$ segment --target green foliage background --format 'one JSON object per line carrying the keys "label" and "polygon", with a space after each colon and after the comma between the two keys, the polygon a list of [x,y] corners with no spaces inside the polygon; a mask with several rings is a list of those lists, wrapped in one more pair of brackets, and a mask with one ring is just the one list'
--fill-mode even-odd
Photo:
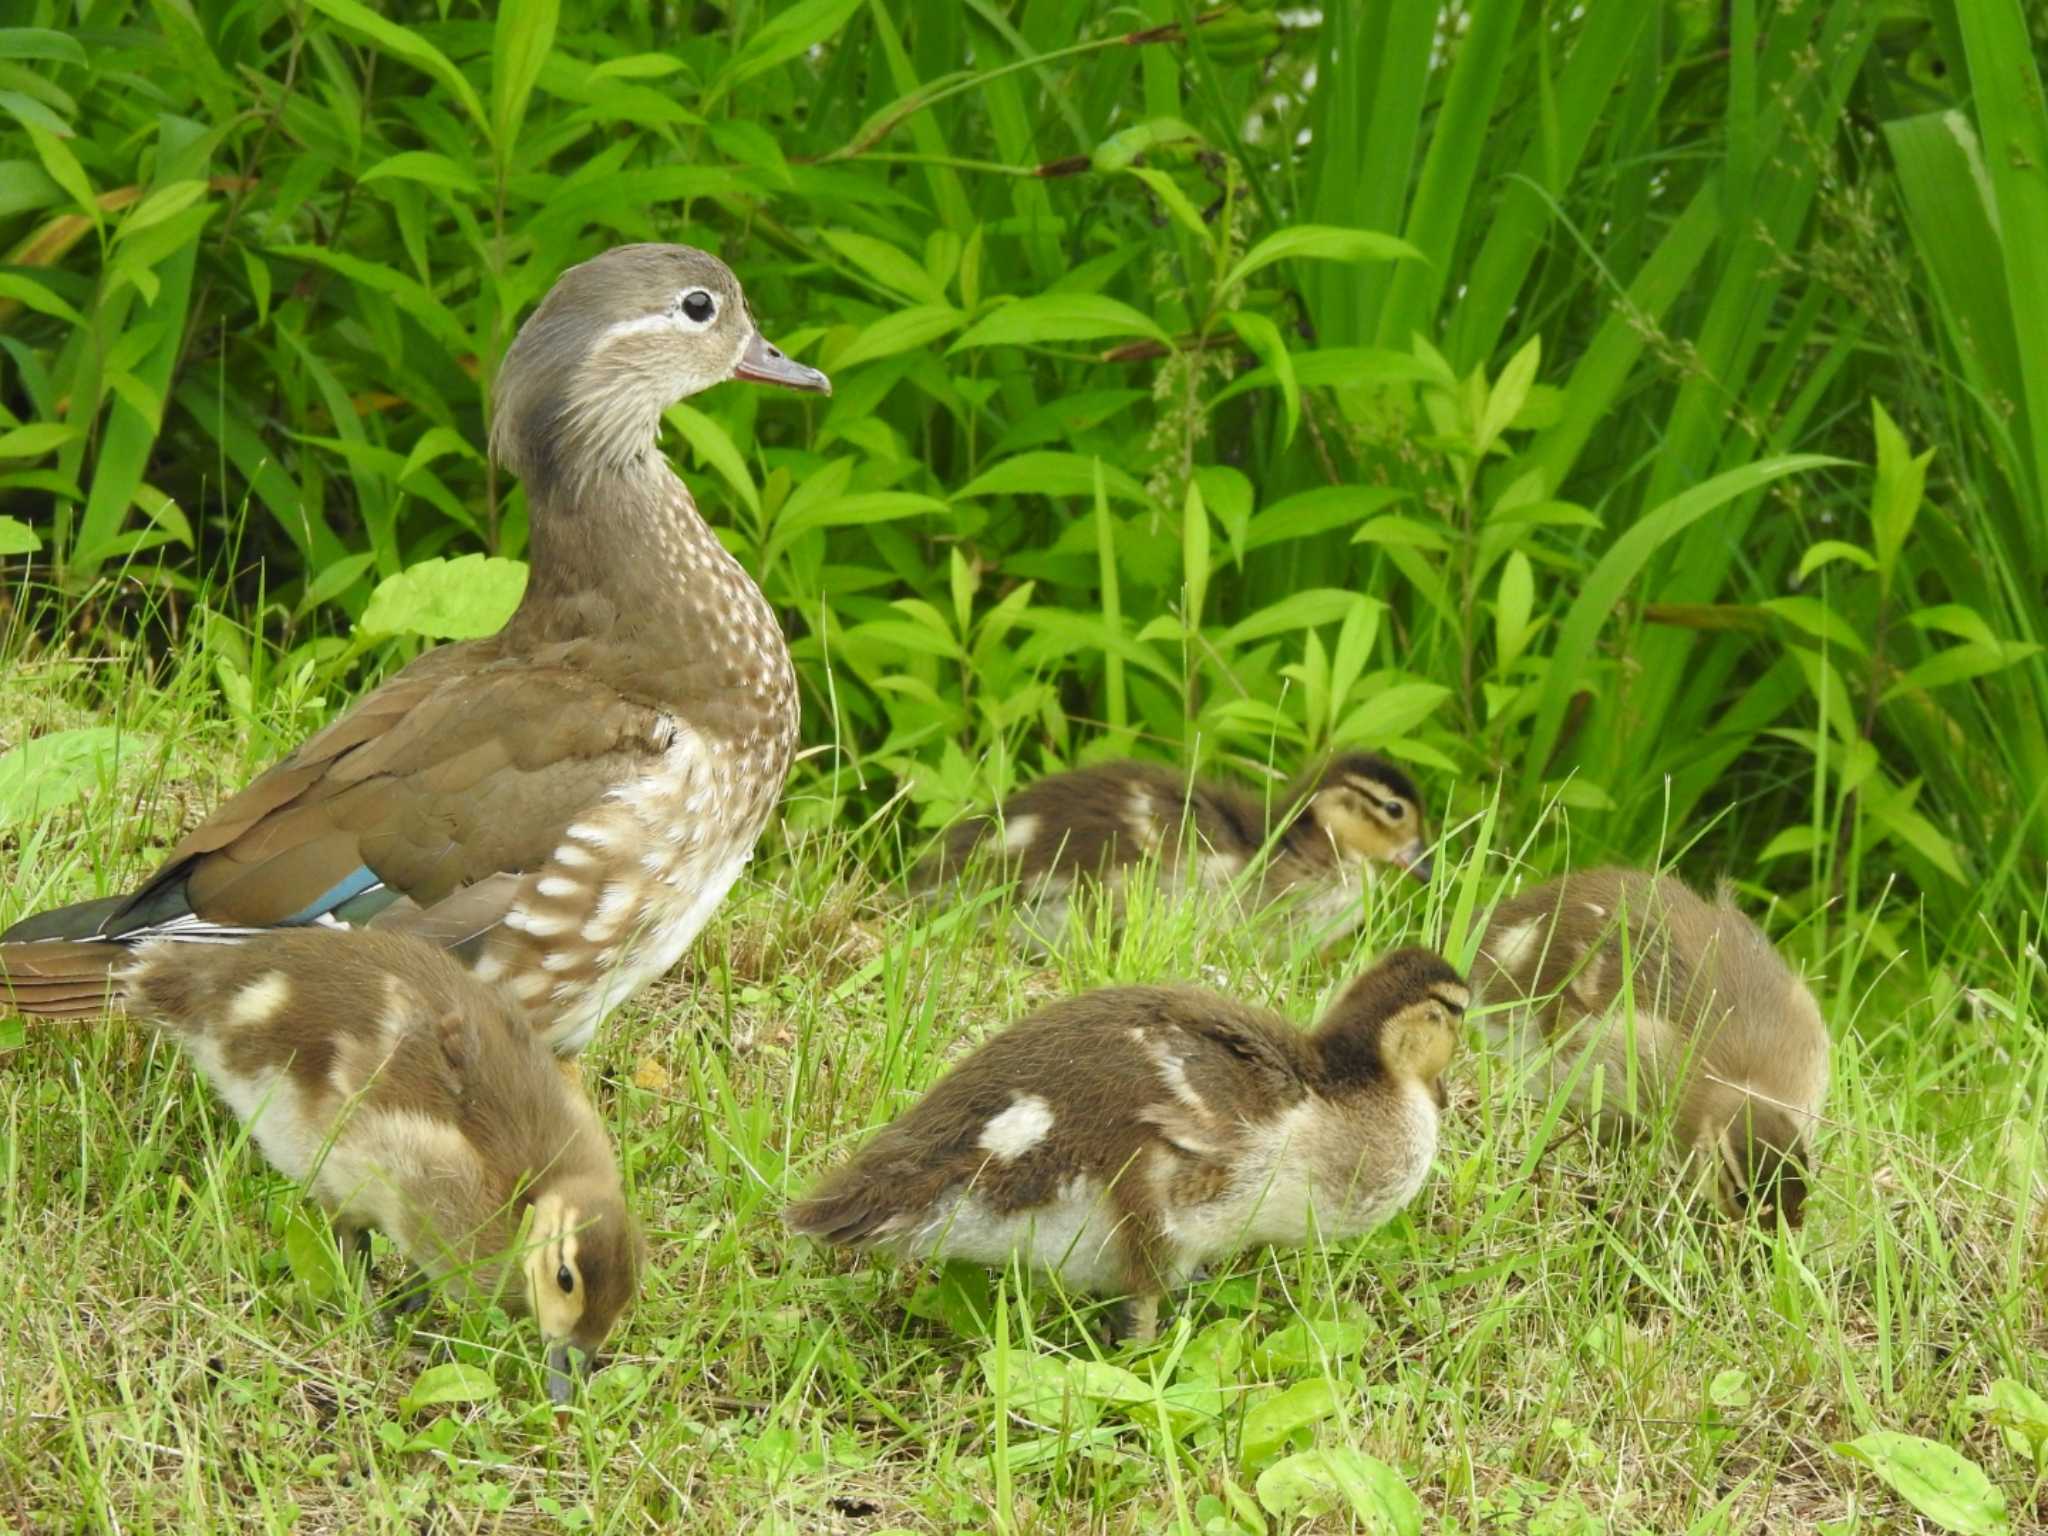
{"label": "green foliage background", "polygon": [[[524,500],[482,460],[491,376],[514,328],[563,266],[623,239],[698,242],[736,266],[769,333],[836,379],[822,407],[729,386],[675,409],[670,442],[708,513],[780,607],[801,664],[810,743],[796,817],[859,820],[905,785],[917,828],[1077,756],[1138,750],[1254,774],[1335,746],[1377,746],[1415,765],[1453,822],[1504,785],[1516,831],[1561,797],[1578,856],[1646,857],[1704,838],[1690,863],[1763,881],[1803,912],[1839,898],[1844,922],[1895,875],[1935,897],[1943,920],[2042,900],[2048,432],[2048,137],[2036,65],[2043,23],[2011,0],[1893,4],[1334,0],[1319,11],[1067,0],[668,6],[633,0],[506,4],[29,2],[24,26],[0,30],[0,532],[17,635],[205,657],[232,699],[288,685],[313,715],[453,619],[380,584],[443,555],[522,552]],[[473,584],[429,565],[421,589]]]}

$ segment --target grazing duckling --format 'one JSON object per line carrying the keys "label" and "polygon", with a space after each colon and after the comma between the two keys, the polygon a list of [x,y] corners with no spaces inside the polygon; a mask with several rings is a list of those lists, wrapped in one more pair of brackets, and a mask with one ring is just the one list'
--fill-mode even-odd
{"label": "grazing duckling", "polygon": [[[1733,906],[1726,892],[1711,905],[1674,878],[1619,868],[1570,874],[1513,897],[1498,908],[1484,934],[1472,981],[1486,1002],[1521,1004],[1487,1018],[1494,1041],[1529,1054],[1558,1045],[1538,1086],[1549,1092],[1578,1071],[1572,1102],[1610,1136],[1628,1130],[1654,1105],[1672,1108],[1679,1148],[1714,1175],[1714,1198],[1725,1214],[1800,1224],[1813,1169],[1809,1138],[1827,1088],[1830,1041],[1815,1000],[1756,925]],[[1634,1089],[1631,1084],[1629,1017],[1633,1016]]]}
{"label": "grazing duckling", "polygon": [[[277,1169],[310,1187],[333,1221],[345,1251],[367,1255],[367,1228],[381,1229],[427,1275],[533,1315],[546,1342],[550,1397],[567,1401],[572,1345],[587,1368],[637,1288],[642,1242],[624,1201],[612,1148],[588,1102],[565,1082],[545,1044],[494,990],[471,978],[456,959],[417,938],[385,933],[305,928],[259,935],[234,945],[147,943],[121,980],[129,1010],[155,1018],[177,1036]],[[516,1286],[503,1270],[531,1214]]]}
{"label": "grazing duckling", "polygon": [[1003,1265],[1013,1257],[1080,1290],[1126,1296],[1118,1331],[1141,1340],[1153,1336],[1161,1293],[1185,1283],[1199,1266],[1247,1245],[1356,1237],[1383,1222],[1415,1196],[1436,1153],[1442,1072],[1454,1051],[1468,990],[1444,959],[1423,948],[1394,950],[1353,983],[1307,1035],[1276,1015],[1191,986],[1106,987],[1052,1005],[989,1040],[784,1215],[791,1229],[834,1244]]}
{"label": "grazing duckling", "polygon": [[1323,943],[1354,932],[1363,919],[1361,891],[1374,864],[1400,866],[1426,883],[1431,872],[1420,795],[1407,774],[1375,755],[1343,754],[1267,805],[1236,786],[1190,779],[1165,765],[1121,760],[1049,776],[1026,787],[993,814],[974,816],[953,827],[913,879],[925,891],[958,874],[977,856],[994,855],[1003,874],[1021,881],[1031,908],[1028,921],[1041,936],[1057,932],[1076,882],[1086,876],[1114,891],[1134,866],[1156,857],[1168,879],[1212,890],[1229,887],[1256,865],[1248,900],[1252,908],[1299,902],[1301,921]]}

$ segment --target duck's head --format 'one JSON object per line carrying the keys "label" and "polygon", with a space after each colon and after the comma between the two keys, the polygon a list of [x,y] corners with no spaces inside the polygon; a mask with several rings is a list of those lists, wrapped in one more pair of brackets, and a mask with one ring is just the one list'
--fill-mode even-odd
{"label": "duck's head", "polygon": [[496,376],[491,443],[498,460],[527,481],[546,483],[595,470],[626,470],[652,452],[662,414],[670,405],[728,379],[743,379],[829,395],[828,376],[786,356],[762,336],[734,273],[707,252],[680,245],[635,244],[617,247],[565,271],[519,331]]}
{"label": "duck's head", "polygon": [[1379,757],[1359,752],[1338,756],[1308,784],[1298,822],[1320,837],[1340,860],[1357,864],[1376,862],[1399,866],[1426,884],[1431,874],[1429,847],[1425,839],[1422,801],[1416,785],[1405,772]]}
{"label": "duck's head", "polygon": [[1798,1229],[1802,1224],[1814,1165],[1811,1150],[1801,1122],[1782,1108],[1746,1097],[1717,1137],[1702,1137],[1694,1155],[1711,1170],[1713,1197],[1722,1214],[1734,1220],[1749,1220],[1773,1229],[1781,1216],[1787,1228]]}
{"label": "duck's head", "polygon": [[1470,995],[1466,981],[1448,961],[1432,950],[1412,945],[1387,953],[1348,987],[1320,1020],[1314,1034],[1326,1075],[1336,1088],[1389,1080],[1421,1085],[1442,1105],[1441,1076],[1454,1055]]}
{"label": "duck's head", "polygon": [[532,1200],[533,1224],[522,1266],[526,1301],[545,1341],[549,1398],[558,1404],[567,1403],[574,1391],[574,1374],[589,1374],[600,1348],[637,1291],[645,1243],[617,1188],[578,1179],[545,1189]]}

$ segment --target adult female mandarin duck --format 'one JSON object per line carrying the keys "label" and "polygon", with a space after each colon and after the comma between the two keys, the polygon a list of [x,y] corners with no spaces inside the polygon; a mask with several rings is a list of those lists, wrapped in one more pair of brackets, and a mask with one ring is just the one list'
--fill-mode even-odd
{"label": "adult female mandarin duck", "polygon": [[34,915],[0,935],[0,1001],[40,1015],[97,1012],[126,949],[147,939],[222,940],[286,926],[376,926],[415,934],[454,951],[480,978],[498,982],[555,1051],[573,1055],[608,1012],[677,960],[736,879],[781,791],[798,729],[797,691],[787,646],[765,597],[715,537],[656,445],[662,411],[672,403],[733,377],[826,394],[827,377],[784,356],[761,336],[734,274],[707,253],[679,245],[619,246],[564,273],[515,338],[496,381],[491,451],[527,488],[531,531],[530,581],[517,611],[496,636],[444,646],[418,658],[214,811],[136,891]]}

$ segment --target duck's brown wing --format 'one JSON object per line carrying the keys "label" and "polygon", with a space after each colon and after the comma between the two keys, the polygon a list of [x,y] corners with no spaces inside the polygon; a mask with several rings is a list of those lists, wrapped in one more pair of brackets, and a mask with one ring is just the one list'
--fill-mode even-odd
{"label": "duck's brown wing", "polygon": [[[40,998],[81,1012],[81,988],[100,996],[120,945],[150,937],[229,938],[272,927],[320,922],[358,925],[382,918],[448,943],[481,932],[507,911],[520,882],[499,877],[536,868],[558,846],[566,827],[615,788],[643,776],[673,739],[675,723],[652,705],[628,698],[593,674],[570,665],[500,661],[491,649],[453,646],[423,656],[225,803],[182,841],[153,878],[126,899],[97,901],[30,917],[0,936],[0,997],[12,986],[18,1007],[41,1012]],[[59,957],[50,941],[68,941],[76,952]]]}

